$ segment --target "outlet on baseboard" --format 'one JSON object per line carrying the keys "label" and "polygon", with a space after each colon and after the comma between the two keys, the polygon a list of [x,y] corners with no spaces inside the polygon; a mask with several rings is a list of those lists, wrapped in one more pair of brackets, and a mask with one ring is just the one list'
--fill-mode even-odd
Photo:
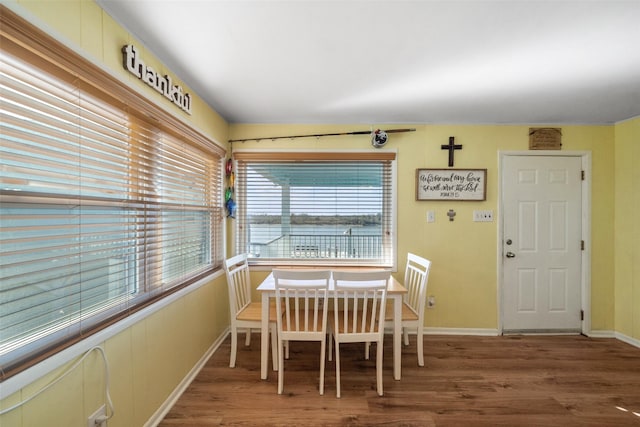
{"label": "outlet on baseboard", "polygon": [[[92,415],[90,415],[87,421],[87,427],[106,427],[106,405],[103,405],[97,409]],[[102,420],[104,421],[99,421],[99,419]]]}
{"label": "outlet on baseboard", "polygon": [[473,221],[476,222],[492,222],[493,220],[493,211],[491,210],[474,210],[473,213]]}

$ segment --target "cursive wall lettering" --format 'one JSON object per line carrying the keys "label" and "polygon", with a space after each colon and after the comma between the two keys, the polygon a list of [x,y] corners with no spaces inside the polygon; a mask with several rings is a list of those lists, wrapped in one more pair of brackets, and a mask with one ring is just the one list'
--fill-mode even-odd
{"label": "cursive wall lettering", "polygon": [[464,170],[440,169],[418,169],[416,172],[416,200],[486,200],[486,169]]}

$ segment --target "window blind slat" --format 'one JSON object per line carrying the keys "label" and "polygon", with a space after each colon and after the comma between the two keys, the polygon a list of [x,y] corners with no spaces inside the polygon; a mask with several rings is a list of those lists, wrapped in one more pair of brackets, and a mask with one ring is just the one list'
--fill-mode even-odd
{"label": "window blind slat", "polygon": [[236,231],[238,250],[249,252],[253,263],[265,263],[278,262],[331,265],[371,265],[388,267],[394,265],[393,192],[393,156],[376,153],[374,157],[366,153],[313,153],[307,158],[300,152],[293,154],[267,153],[265,162],[260,153],[234,153],[234,158],[238,160],[236,194],[240,202]]}

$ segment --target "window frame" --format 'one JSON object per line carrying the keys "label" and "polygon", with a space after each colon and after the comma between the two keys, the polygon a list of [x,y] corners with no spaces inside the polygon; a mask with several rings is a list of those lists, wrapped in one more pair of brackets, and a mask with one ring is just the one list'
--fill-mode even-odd
{"label": "window frame", "polygon": [[[33,354],[7,366],[2,366],[0,380],[3,385],[7,379],[11,379],[44,360],[60,354],[76,344],[92,340],[92,336],[126,319],[132,319],[133,315],[153,306],[161,306],[176,295],[189,292],[188,288],[200,286],[204,278],[220,272],[224,255],[224,218],[222,202],[223,180],[223,164],[227,151],[208,137],[191,127],[176,115],[172,114],[125,83],[22,18],[4,5],[0,5],[0,41],[2,48],[21,58],[25,58],[39,69],[67,81],[73,80],[74,84],[86,93],[101,99],[107,98],[130,116],[134,122],[148,123],[165,135],[185,141],[196,149],[209,154],[216,172],[210,178],[214,186],[215,198],[209,208],[202,208],[211,212],[211,230],[209,254],[210,266],[186,278],[180,279],[158,291],[155,283],[147,283],[149,296],[136,305],[127,305],[126,309],[102,319],[88,329],[82,328],[81,332],[42,348]],[[65,202],[67,198],[45,195],[40,199],[45,203]],[[3,201],[15,201],[21,199],[10,194],[2,193]],[[94,200],[90,203],[105,203]]]}
{"label": "window frame", "polygon": [[[389,200],[382,203],[390,209],[387,218],[390,222],[388,244],[390,245],[389,252],[389,260],[385,263],[363,263],[353,259],[347,260],[324,258],[317,259],[309,258],[273,258],[262,260],[255,257],[249,258],[249,264],[258,268],[285,265],[348,267],[356,268],[361,267],[378,267],[389,268],[395,271],[397,267],[397,150],[336,150],[326,151],[300,150],[264,150],[240,149],[232,151],[232,158],[234,162],[234,170],[238,173],[239,163],[245,162],[289,162],[293,163],[306,162],[364,162],[389,161],[390,182]],[[240,175],[235,182],[235,194],[238,198],[236,219],[233,228],[234,253],[246,252],[248,243],[239,232],[239,228],[244,228],[246,224],[243,196],[243,189],[238,187],[244,184]]]}

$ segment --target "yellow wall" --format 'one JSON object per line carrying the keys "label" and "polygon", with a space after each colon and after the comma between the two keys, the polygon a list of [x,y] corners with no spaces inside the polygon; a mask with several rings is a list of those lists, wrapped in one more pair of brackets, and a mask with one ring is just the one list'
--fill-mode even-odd
{"label": "yellow wall", "polygon": [[640,162],[640,117],[615,125],[615,132],[616,149],[615,154],[615,202],[616,206],[615,223],[615,330],[619,333],[640,341],[640,226],[637,221],[640,217]]}
{"label": "yellow wall", "polygon": [[[107,423],[111,427],[141,426],[148,420],[216,340],[225,332],[229,324],[226,278],[222,275],[157,312],[101,343],[106,352],[111,371],[111,392],[117,415]],[[168,74],[189,93],[196,95],[170,71],[160,63],[112,19],[93,0],[5,1],[8,6],[38,26],[105,68],[122,80],[127,81],[146,97],[172,113],[215,141],[227,141],[228,124],[197,96],[193,97],[192,116],[186,114],[124,70],[122,66],[121,47],[129,42],[137,46],[147,63],[163,74]],[[105,401],[102,359],[97,352],[92,352],[82,364],[67,377],[29,403],[0,417],[0,426],[24,427],[29,426],[85,426],[89,415]],[[6,408],[32,395],[59,376],[63,369],[59,369],[22,389],[0,402],[0,409]]]}
{"label": "yellow wall", "polygon": [[[497,222],[481,223],[471,221],[473,210],[492,210],[498,213],[498,151],[528,150],[528,126],[417,125],[414,133],[391,134],[385,149],[396,149],[398,153],[398,279],[403,275],[405,261],[402,254],[414,252],[433,260],[428,292],[436,297],[436,307],[426,311],[426,327],[434,328],[498,329],[497,274]],[[563,151],[592,151],[592,257],[592,326],[594,330],[612,331],[614,327],[614,300],[613,285],[614,263],[613,251],[614,179],[614,126],[562,126]],[[455,153],[455,168],[487,168],[487,201],[479,202],[415,201],[415,169],[420,168],[446,168],[448,156],[439,146],[447,143],[449,136],[454,136],[463,149]],[[314,150],[347,149],[373,150],[366,135],[299,139],[235,143],[232,149],[310,149]],[[368,129],[362,125],[329,126],[277,125],[232,125],[230,127],[230,139],[238,139],[256,137],[348,132]],[[436,222],[426,223],[426,210],[435,210]],[[446,213],[450,208],[456,211],[455,221],[449,222]],[[254,272],[254,281],[258,282],[266,273]],[[403,128],[407,125],[388,125],[383,128]]]}
{"label": "yellow wall", "polygon": [[[428,293],[436,296],[436,308],[427,311],[426,326],[437,328],[497,329],[497,223],[472,223],[471,214],[474,209],[498,209],[498,150],[528,150],[528,126],[416,125],[417,132],[392,135],[385,149],[396,149],[398,153],[398,278],[402,275],[404,264],[403,253],[416,252],[434,260]],[[592,207],[592,326],[593,330],[616,331],[638,340],[640,335],[640,228],[633,220],[640,217],[640,172],[634,165],[640,164],[640,119],[613,126],[563,126],[563,150],[591,151],[593,156]],[[228,327],[227,291],[224,275],[104,342],[111,369],[111,390],[117,414],[109,423],[109,427],[143,425],[211,345]],[[363,125],[229,125],[195,95],[192,116],[187,116],[122,69],[120,46],[134,42],[147,62],[161,72],[173,75],[91,0],[23,0],[6,2],[62,38],[120,78],[128,81],[147,97],[217,141],[237,138],[367,130]],[[87,416],[104,401],[102,363],[97,354],[92,354],[78,370],[35,400],[0,418],[0,426],[52,425],[85,426]],[[488,199],[483,202],[415,202],[415,168],[446,168],[447,154],[439,148],[452,136],[465,148],[455,153],[455,166],[461,168],[488,168]],[[233,149],[371,149],[367,135],[339,137],[236,143]],[[0,402],[1,409],[31,395],[59,374],[59,369]],[[436,211],[436,222],[429,224],[425,221],[426,210]],[[449,223],[446,213],[451,208],[457,212],[456,220]],[[252,276],[257,284],[267,272],[254,272]],[[408,127],[389,125],[383,128]]]}

